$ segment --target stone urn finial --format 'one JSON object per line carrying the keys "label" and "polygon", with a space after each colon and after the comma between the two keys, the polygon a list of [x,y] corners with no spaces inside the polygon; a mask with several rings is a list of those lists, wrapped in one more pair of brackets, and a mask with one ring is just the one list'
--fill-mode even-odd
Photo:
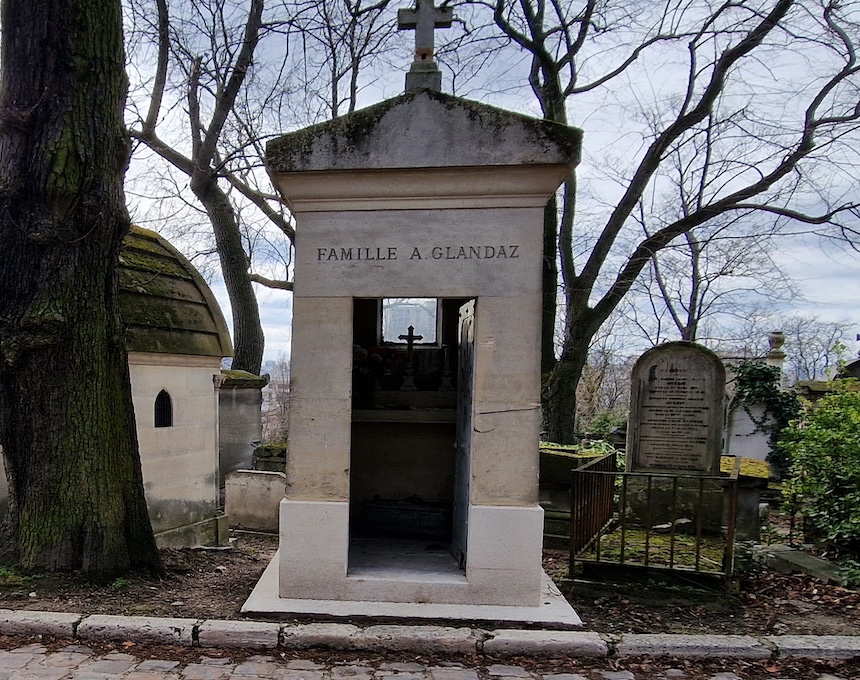
{"label": "stone urn finial", "polygon": [[781,349],[785,342],[785,336],[784,332],[780,331],[772,331],[768,336],[769,347],[773,350],[777,350]]}

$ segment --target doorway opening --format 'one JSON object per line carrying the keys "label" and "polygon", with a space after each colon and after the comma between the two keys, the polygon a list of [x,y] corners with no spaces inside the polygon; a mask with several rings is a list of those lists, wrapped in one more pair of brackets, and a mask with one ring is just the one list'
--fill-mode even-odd
{"label": "doorway opening", "polygon": [[431,580],[463,580],[465,575],[470,469],[469,447],[471,430],[474,300],[459,298],[354,299],[351,449],[350,454],[350,523],[348,577],[376,577]]}

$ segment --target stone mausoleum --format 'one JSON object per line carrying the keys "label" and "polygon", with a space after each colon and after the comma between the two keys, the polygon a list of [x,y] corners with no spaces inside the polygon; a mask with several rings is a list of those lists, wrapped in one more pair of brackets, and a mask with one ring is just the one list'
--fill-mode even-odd
{"label": "stone mausoleum", "polygon": [[146,498],[152,525],[160,545],[175,545],[227,543],[227,519],[220,514],[219,481],[218,388],[222,381],[221,358],[232,355],[232,346],[224,317],[208,285],[191,263],[157,233],[135,227],[126,238],[120,257],[120,311],[126,330],[126,342]]}
{"label": "stone mausoleum", "polygon": [[[289,442],[285,496],[280,507],[280,551],[243,610],[247,612],[302,612],[429,616],[454,612],[461,617],[538,619],[552,588],[541,569],[543,512],[538,503],[541,293],[544,206],[579,158],[580,131],[425,89],[417,89],[361,111],[273,140],[267,148],[267,163],[274,182],[297,219]],[[579,623],[569,607],[558,619]]]}

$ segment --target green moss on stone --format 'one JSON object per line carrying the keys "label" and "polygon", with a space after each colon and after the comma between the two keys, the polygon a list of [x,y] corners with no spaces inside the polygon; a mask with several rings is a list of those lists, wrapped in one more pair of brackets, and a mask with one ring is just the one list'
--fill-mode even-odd
{"label": "green moss on stone", "polygon": [[554,148],[561,151],[567,157],[578,160],[580,152],[582,134],[581,130],[542,119],[538,119],[431,90],[416,90],[366,108],[283,136],[269,142],[266,149],[267,164],[276,171],[288,171],[302,165],[302,161],[311,156],[317,146],[328,146],[334,155],[361,149],[379,126],[381,120],[391,109],[401,106],[419,96],[425,96],[440,103],[449,110],[461,110],[478,125],[491,131],[492,136],[497,136],[508,127],[515,125],[526,128],[535,143],[542,145],[544,149]]}
{"label": "green moss on stone", "polygon": [[256,387],[261,389],[268,384],[268,377],[264,377],[258,376],[246,371],[236,370],[222,370],[221,373],[224,378],[224,381],[221,387],[246,388]]}
{"label": "green moss on stone", "polygon": [[124,249],[120,255],[120,267],[128,267],[157,274],[163,274],[179,278],[192,279],[191,275],[182,267],[172,260],[154,256],[150,253],[129,249]]}
{"label": "green moss on stone", "polygon": [[126,346],[129,351],[222,357],[231,353],[229,338],[221,316],[203,280],[188,261],[156,233],[139,227],[133,227],[125,238],[120,256],[120,314],[126,329]]}

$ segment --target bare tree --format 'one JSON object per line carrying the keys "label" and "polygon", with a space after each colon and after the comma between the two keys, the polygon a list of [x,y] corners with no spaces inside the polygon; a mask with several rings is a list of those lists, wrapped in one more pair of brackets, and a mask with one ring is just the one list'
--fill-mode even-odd
{"label": "bare tree", "polygon": [[[172,17],[166,0],[155,0],[156,16],[151,20],[157,53],[157,62],[147,109],[131,130],[132,137],[144,144],[188,178],[190,188],[205,210],[212,228],[221,269],[231,303],[235,347],[234,368],[259,374],[264,346],[264,338],[256,299],[249,273],[249,261],[243,244],[235,209],[227,193],[226,168],[222,140],[253,61],[253,56],[263,30],[263,0],[252,0],[246,11],[223,0],[212,3],[192,1],[178,6],[179,17]],[[179,103],[172,99],[180,94],[184,100],[190,147],[183,150],[160,137],[156,130],[163,106],[176,107]],[[260,196],[259,201],[277,217],[283,217]],[[173,77],[178,82],[175,88],[167,89]],[[292,230],[285,219],[284,229]]]}
{"label": "bare tree", "polygon": [[[296,74],[300,79],[304,105],[303,115],[308,122],[315,122],[321,118],[332,118],[355,111],[361,86],[367,83],[367,75],[381,63],[380,56],[390,48],[395,26],[387,12],[389,0],[364,3],[360,0],[310,0],[297,6],[291,25],[298,31],[296,41],[301,43],[301,60]],[[359,78],[365,76],[364,84]]]}
{"label": "bare tree", "polygon": [[763,358],[768,352],[768,337],[771,331],[779,331],[785,334],[785,343],[782,348],[786,355],[783,370],[785,381],[788,385],[803,380],[828,380],[835,377],[847,358],[847,342],[853,324],[843,320],[826,321],[815,315],[802,313],[787,314],[779,312],[772,307],[762,307],[755,310],[740,323],[728,330],[718,343],[711,343],[714,348],[722,354],[736,358],[750,359]]}
{"label": "bare tree", "polygon": [[625,320],[616,312],[594,337],[588,353],[588,359],[577,387],[577,402],[576,423],[578,431],[606,435],[613,428],[626,422],[630,395],[630,377],[635,357],[623,346],[622,337],[630,337],[620,329]]}
{"label": "bare tree", "polygon": [[795,285],[772,258],[778,247],[766,228],[758,231],[756,221],[745,215],[746,225],[720,224],[721,220],[686,232],[663,249],[653,253],[650,261],[632,287],[624,307],[627,315],[644,339],[655,345],[672,339],[717,343],[748,314],[766,304],[786,302],[796,297]]}
{"label": "bare tree", "polygon": [[[575,177],[562,187],[560,216],[548,208],[544,233],[548,256],[545,276],[552,276],[553,243],[557,240],[564,313],[564,339],[560,354],[545,380],[544,413],[547,435],[562,443],[573,438],[576,389],[586,363],[590,341],[656,254],[685,234],[720,220],[740,225],[744,219],[769,219],[775,227],[827,228],[839,235],[853,236],[857,205],[843,197],[834,182],[856,158],[850,142],[860,118],[856,56],[857,24],[833,2],[799,3],[789,0],[711,3],[671,1],[662,4],[592,0],[562,2],[539,0],[471,0],[491,10],[494,24],[529,60],[528,81],[546,119],[568,124],[572,101],[603,95],[599,105],[583,109],[596,120],[613,103],[623,81],[628,98],[617,107],[624,114],[635,99],[654,96],[660,105],[633,145],[629,141],[614,159],[614,177],[621,178],[609,197],[579,217],[580,234],[574,239]],[[725,131],[722,151],[700,161],[712,168],[696,202],[683,215],[650,225],[643,237],[629,239],[630,230],[637,230],[637,209],[646,193],[661,190],[661,171],[678,151],[694,147],[715,128]],[[829,176],[816,176],[829,159]],[[545,315],[556,307],[545,303]],[[545,336],[552,327],[545,318]]]}
{"label": "bare tree", "polygon": [[[250,4],[229,0],[188,0],[175,6],[156,0],[154,14],[148,4],[135,5],[139,41],[154,46],[157,66],[143,88],[146,102],[132,125],[131,135],[185,177],[192,194],[203,208],[214,235],[214,247],[231,303],[235,349],[233,367],[259,374],[265,342],[252,283],[291,291],[291,254],[294,235],[292,219],[279,197],[272,193],[263,166],[265,140],[283,131],[284,122],[297,124],[354,109],[362,84],[359,72],[385,48],[394,24],[382,20],[388,0],[366,5],[360,0],[315,0],[291,5],[252,0]],[[183,196],[184,184],[162,166],[154,171],[156,182],[175,198]],[[274,275],[259,267],[277,263]],[[186,204],[183,215],[193,214],[194,208]]]}
{"label": "bare tree", "polygon": [[289,420],[290,394],[290,366],[288,357],[281,352],[273,366],[269,381],[263,392],[264,397],[263,414],[263,442],[268,443],[285,443],[287,440]]}
{"label": "bare tree", "polygon": [[845,321],[825,321],[816,316],[796,314],[782,319],[779,328],[785,333],[786,339],[784,349],[787,355],[784,370],[787,381],[792,384],[804,380],[828,380],[835,377],[846,357],[846,340],[852,324]]}

